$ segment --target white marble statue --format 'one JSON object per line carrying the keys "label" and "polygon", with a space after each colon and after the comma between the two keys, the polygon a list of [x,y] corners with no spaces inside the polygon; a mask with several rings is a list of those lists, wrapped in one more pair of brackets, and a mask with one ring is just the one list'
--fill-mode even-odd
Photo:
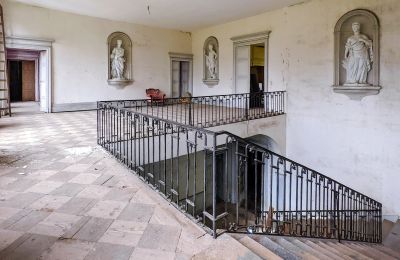
{"label": "white marble statue", "polygon": [[112,79],[126,79],[124,78],[125,60],[124,55],[125,51],[122,47],[122,40],[117,40],[117,45],[113,50],[110,57],[111,59],[111,73]]}
{"label": "white marble statue", "polygon": [[349,86],[364,86],[368,85],[367,80],[368,74],[372,67],[373,57],[373,42],[366,36],[360,33],[360,23],[356,22],[352,24],[354,35],[348,38],[345,47],[345,58],[343,61],[343,66],[346,70],[346,81],[344,85]]}
{"label": "white marble statue", "polygon": [[218,57],[216,52],[213,48],[213,46],[214,45],[210,44],[208,46],[208,55],[206,55],[206,63],[209,73],[211,79],[215,79],[217,75],[216,75],[217,57]]}

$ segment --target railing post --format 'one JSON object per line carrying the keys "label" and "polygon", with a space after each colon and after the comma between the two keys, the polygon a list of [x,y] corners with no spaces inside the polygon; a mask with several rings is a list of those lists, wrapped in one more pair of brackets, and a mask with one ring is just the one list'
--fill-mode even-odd
{"label": "railing post", "polygon": [[189,104],[189,125],[192,126],[193,126],[192,111],[192,102],[190,99]]}
{"label": "railing post", "polygon": [[216,187],[216,150],[217,146],[216,139],[217,141],[216,134],[214,134],[213,137],[213,150],[212,155],[213,153],[212,162],[212,178],[213,202],[213,237],[215,238],[217,237],[216,230]]}
{"label": "railing post", "polygon": [[339,192],[340,191],[336,190],[334,192],[334,202],[336,210],[336,218],[337,224],[336,222],[336,227],[338,238],[338,242],[341,242],[341,223],[339,205]]}
{"label": "railing post", "polygon": [[245,117],[247,122],[248,120],[249,111],[249,107],[250,101],[249,103],[250,95],[249,93],[247,97],[247,94],[245,94]]}

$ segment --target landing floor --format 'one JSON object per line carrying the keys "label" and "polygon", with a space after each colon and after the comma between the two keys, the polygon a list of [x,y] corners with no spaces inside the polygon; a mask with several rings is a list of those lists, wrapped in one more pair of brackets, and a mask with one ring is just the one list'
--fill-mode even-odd
{"label": "landing floor", "polygon": [[184,216],[134,175],[96,145],[96,112],[84,112],[49,114],[29,114],[23,113],[10,118],[4,117],[0,119],[0,259],[97,259],[188,259],[212,245],[214,239]]}

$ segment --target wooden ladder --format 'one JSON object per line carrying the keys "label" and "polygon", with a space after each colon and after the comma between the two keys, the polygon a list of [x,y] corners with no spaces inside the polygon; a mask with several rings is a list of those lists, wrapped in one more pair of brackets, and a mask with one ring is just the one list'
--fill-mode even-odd
{"label": "wooden ladder", "polygon": [[6,52],[5,39],[3,9],[1,5],[0,6],[0,61],[0,117],[7,115],[11,116],[10,91],[9,88],[8,80],[7,61]]}

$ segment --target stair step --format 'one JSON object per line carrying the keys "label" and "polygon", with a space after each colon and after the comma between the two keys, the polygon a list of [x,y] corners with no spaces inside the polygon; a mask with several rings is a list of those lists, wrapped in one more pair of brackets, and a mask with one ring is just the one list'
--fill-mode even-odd
{"label": "stair step", "polygon": [[342,257],[328,250],[323,247],[320,246],[313,242],[307,240],[303,242],[308,246],[309,246],[315,250],[319,252],[321,252],[325,255],[332,259],[339,260],[343,259]]}
{"label": "stair step", "polygon": [[400,220],[398,220],[389,233],[383,242],[383,246],[384,245],[396,251],[400,252]]}
{"label": "stair step", "polygon": [[350,247],[365,255],[372,258],[373,259],[395,259],[389,255],[383,253],[376,249],[372,246],[363,245],[355,243],[351,243],[353,244],[345,244],[348,246],[352,246]]}
{"label": "stair step", "polygon": [[285,238],[281,237],[275,237],[271,239],[286,249],[290,251],[303,259],[310,260],[318,260],[318,258],[317,258],[311,254],[303,250],[299,247],[289,241]]}
{"label": "stair step", "polygon": [[259,256],[264,259],[277,260],[282,260],[282,258],[277,255],[267,248],[260,244],[258,242],[247,236],[241,237],[238,241]]}
{"label": "stair step", "polygon": [[400,252],[394,250],[388,247],[386,247],[382,245],[378,245],[374,247],[376,248],[376,249],[380,251],[397,259],[400,259]]}
{"label": "stair step", "polygon": [[316,244],[320,246],[334,254],[342,258],[342,259],[351,260],[349,259],[353,260],[354,259],[350,257],[346,254],[345,254],[339,250],[330,246],[329,246],[326,244],[322,242],[316,242]]}
{"label": "stair step", "polygon": [[321,247],[320,250],[317,250],[306,244],[301,241],[302,240],[296,239],[294,239],[290,241],[303,250],[307,251],[308,252],[313,255],[319,259],[339,259],[339,258],[328,256],[330,255],[325,254],[325,249],[324,251]]}
{"label": "stair step", "polygon": [[214,241],[211,246],[196,254],[192,258],[193,260],[212,259],[248,259],[257,260],[261,258],[245,246],[231,236],[227,234],[223,234]]}
{"label": "stair step", "polygon": [[301,258],[287,249],[285,248],[273,241],[269,238],[265,236],[263,236],[251,235],[250,237],[262,245],[270,250],[277,255],[286,260],[300,260]]}
{"label": "stair step", "polygon": [[373,260],[373,258],[371,258],[363,254],[340,243],[327,242],[326,244],[336,249],[343,254],[347,255],[348,256],[353,259],[360,260]]}
{"label": "stair step", "polygon": [[385,219],[386,220],[383,220],[382,228],[382,232],[383,236],[382,237],[383,241],[385,240],[390,233],[390,232],[396,224],[395,222]]}

